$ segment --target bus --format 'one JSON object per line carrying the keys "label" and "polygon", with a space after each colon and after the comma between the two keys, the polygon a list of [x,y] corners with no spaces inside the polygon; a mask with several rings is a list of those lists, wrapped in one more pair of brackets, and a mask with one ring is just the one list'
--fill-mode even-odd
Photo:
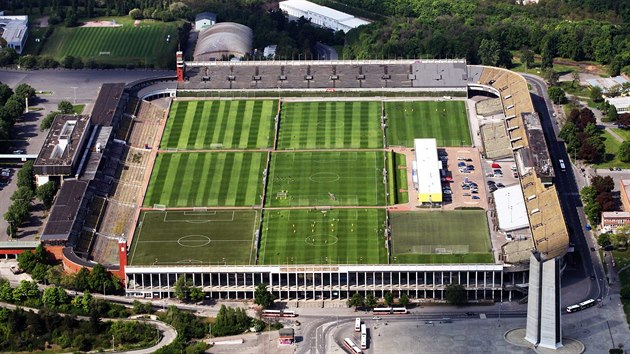
{"label": "bus", "polygon": [[408,312],[406,308],[404,307],[396,307],[392,308],[392,313],[395,314],[407,314]]}
{"label": "bus", "polygon": [[580,311],[587,308],[594,306],[597,302],[593,299],[589,299],[574,305],[568,306],[565,310],[569,313]]}
{"label": "bus", "polygon": [[355,332],[359,332],[361,329],[361,320],[360,318],[356,318],[355,321]]}
{"label": "bus", "polygon": [[404,307],[384,307],[380,308],[374,308],[373,310],[373,314],[376,315],[381,315],[402,314],[407,314],[408,310]]}
{"label": "bus", "polygon": [[262,312],[262,316],[265,317],[295,317],[297,316],[295,312],[294,311],[284,310],[263,310]]}
{"label": "bus", "polygon": [[361,349],[367,349],[367,331],[366,326],[367,325],[363,324],[361,326]]}
{"label": "bus", "polygon": [[361,354],[363,353],[359,347],[349,338],[345,338],[344,341],[344,346],[350,353],[357,354]]}
{"label": "bus", "polygon": [[566,171],[566,167],[564,162],[561,158],[559,161],[559,165],[562,172],[565,172]]}

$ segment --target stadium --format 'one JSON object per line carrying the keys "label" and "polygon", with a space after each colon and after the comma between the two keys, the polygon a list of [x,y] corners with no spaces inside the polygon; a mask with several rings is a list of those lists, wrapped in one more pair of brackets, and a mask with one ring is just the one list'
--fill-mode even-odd
{"label": "stadium", "polygon": [[[97,262],[106,264],[124,280],[128,296],[151,298],[172,297],[175,280],[184,275],[213,299],[253,299],[256,284],[265,283],[278,300],[342,300],[357,292],[381,297],[390,290],[397,297],[404,293],[417,300],[443,300],[447,284],[464,284],[471,302],[522,298],[528,277],[527,261],[534,247],[549,258],[564,254],[569,246],[567,228],[556,220],[561,213],[547,148],[534,121],[535,114],[526,81],[517,74],[498,68],[468,65],[462,60],[184,62],[179,55],[177,77],[127,84],[114,117],[112,137],[106,144],[105,156],[113,156],[100,165],[84,197],[90,200],[78,208],[75,224],[63,238],[50,238],[49,247],[59,247],[66,267],[89,266]],[[456,185],[473,179],[485,185],[481,167],[498,144],[504,144],[505,160],[514,161],[514,182],[522,196],[527,223],[517,239],[500,242],[494,197],[484,189],[474,196],[458,193],[447,200],[440,190],[420,193],[430,175],[433,187],[452,175]],[[469,96],[493,99],[505,131],[501,139],[485,135],[476,122],[479,112],[471,112]],[[457,172],[459,156],[479,168]]]}

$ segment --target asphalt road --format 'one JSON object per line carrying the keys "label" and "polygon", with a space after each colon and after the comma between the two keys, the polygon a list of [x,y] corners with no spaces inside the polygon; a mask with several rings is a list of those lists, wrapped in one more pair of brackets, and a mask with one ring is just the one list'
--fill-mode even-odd
{"label": "asphalt road", "polygon": [[[592,252],[590,247],[596,247],[594,239],[590,232],[585,233],[585,227],[588,223],[585,217],[579,195],[579,190],[576,180],[574,168],[569,168],[564,172],[560,171],[558,164],[559,159],[564,160],[568,166],[572,166],[564,144],[558,137],[559,128],[554,116],[554,110],[547,94],[547,86],[541,78],[531,75],[524,75],[526,79],[532,88],[532,100],[536,110],[539,114],[556,172],[556,177],[554,183],[558,192],[566,224],[569,229],[570,239],[579,255],[576,259],[580,262],[573,272],[567,272],[563,278],[563,289],[570,286],[581,291],[563,291],[563,298],[570,297],[570,303],[576,303],[591,298],[597,299],[606,296],[607,287],[603,267],[597,252]],[[597,279],[589,279],[592,274]]]}

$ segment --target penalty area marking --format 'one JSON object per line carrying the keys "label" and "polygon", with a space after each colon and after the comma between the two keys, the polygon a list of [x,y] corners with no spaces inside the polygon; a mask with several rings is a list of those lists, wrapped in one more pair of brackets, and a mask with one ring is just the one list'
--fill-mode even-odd
{"label": "penalty area marking", "polygon": [[[186,215],[187,211],[169,211],[164,211],[164,217],[163,222],[166,223],[178,222],[197,223],[223,222],[231,222],[235,220],[235,211],[222,212],[222,214],[231,215],[223,218],[200,220],[182,219],[178,219],[172,215],[184,214],[182,215],[186,216],[190,216],[189,217],[194,215],[199,216],[206,216],[210,217],[215,216],[219,213],[215,211],[201,212],[196,212],[188,211],[189,214]],[[169,212],[171,215],[171,220],[169,220]]]}

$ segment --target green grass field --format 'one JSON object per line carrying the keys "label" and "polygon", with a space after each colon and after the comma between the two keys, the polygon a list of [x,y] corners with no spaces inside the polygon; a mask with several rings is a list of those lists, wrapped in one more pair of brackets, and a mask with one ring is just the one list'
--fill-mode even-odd
{"label": "green grass field", "polygon": [[393,194],[390,190],[390,196],[393,195],[394,199],[393,204],[401,204],[408,203],[409,199],[407,171],[406,158],[405,154],[393,153],[393,164],[388,167],[388,175],[390,178],[390,183],[393,183]]}
{"label": "green grass field", "polygon": [[[390,221],[392,229],[392,243],[393,263],[492,263],[493,260],[485,211],[481,210],[457,210],[455,211],[400,212],[390,213]],[[454,252],[451,254],[439,254],[440,249],[445,252]]]}
{"label": "green grass field", "polygon": [[150,211],[144,212],[140,215],[139,222],[130,251],[129,260],[130,265],[148,265],[155,264],[159,265],[222,264],[255,264],[254,235],[259,216],[257,211],[220,211]]}
{"label": "green grass field", "polygon": [[382,152],[338,152],[296,152],[276,153],[272,154],[269,179],[265,206],[270,207],[309,206],[360,206],[383,205],[385,196],[382,172],[384,156]]}
{"label": "green grass field", "polygon": [[271,146],[274,134],[274,118],[277,113],[277,101],[267,100],[217,100],[213,101],[177,101],[173,102],[162,139],[161,149],[172,148],[192,150],[197,149],[231,149],[266,148]]}
{"label": "green grass field", "polygon": [[328,211],[312,210],[273,210],[265,212],[263,220],[263,234],[259,254],[259,264],[380,264],[387,263],[387,252],[385,248],[384,236],[385,209],[333,209]]}
{"label": "green grass field", "polygon": [[[40,54],[52,56],[59,60],[66,56],[80,57],[84,60],[93,59],[98,62],[119,65],[133,64],[138,66],[151,65],[158,67],[166,67],[173,62],[178,40],[177,27],[177,22],[166,23],[150,20],[143,20],[141,26],[135,27],[128,17],[108,17],[101,20],[110,20],[115,19],[123,27],[79,27],[69,28],[61,26],[57,26],[52,34],[47,40]],[[166,42],[167,35],[171,36],[170,41]]]}
{"label": "green grass field", "polygon": [[168,153],[158,154],[144,201],[144,206],[152,206],[156,204],[162,204],[169,207],[244,206],[259,205],[262,192],[262,174],[266,161],[267,153],[230,153],[219,152],[215,153]]}
{"label": "green grass field", "polygon": [[382,147],[382,132],[380,126],[381,106],[379,102],[360,102],[329,101],[325,102],[293,102],[283,103],[282,108],[278,144],[279,149],[328,148],[377,148]]}
{"label": "green grass field", "polygon": [[[625,169],[630,167],[630,163],[626,163],[619,160],[617,156],[621,143],[614,137],[606,131],[602,129],[600,137],[603,139],[605,147],[605,152],[604,159],[601,163],[593,165],[596,168],[601,168],[620,167]],[[622,138],[626,137],[627,132],[622,132],[620,135],[618,131],[617,132]],[[569,155],[573,153],[572,151],[568,151]]]}
{"label": "green grass field", "polygon": [[413,147],[413,140],[417,138],[436,138],[438,146],[471,146],[471,140],[466,112],[465,101],[421,101],[385,102],[385,108],[387,119],[387,145],[392,146],[398,146]]}

